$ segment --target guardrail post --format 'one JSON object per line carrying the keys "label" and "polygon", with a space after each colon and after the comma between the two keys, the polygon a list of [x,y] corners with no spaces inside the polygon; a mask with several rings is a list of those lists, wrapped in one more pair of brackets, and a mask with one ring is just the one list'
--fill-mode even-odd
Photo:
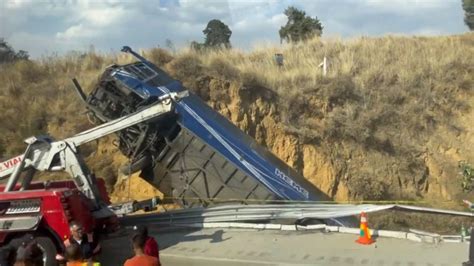
{"label": "guardrail post", "polygon": [[469,253],[469,261],[463,263],[462,265],[465,266],[474,266],[474,245],[472,243],[474,240],[474,228],[472,227],[471,226],[470,235]]}

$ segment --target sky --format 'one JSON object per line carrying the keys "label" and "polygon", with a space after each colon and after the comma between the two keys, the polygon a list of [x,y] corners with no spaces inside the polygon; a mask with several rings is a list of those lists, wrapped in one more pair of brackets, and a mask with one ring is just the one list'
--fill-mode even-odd
{"label": "sky", "polygon": [[96,51],[110,52],[119,51],[124,44],[136,49],[155,47],[165,47],[167,38],[178,48],[186,46],[192,41],[203,42],[204,38],[202,31],[210,19],[220,19],[232,29],[231,43],[235,47],[247,50],[262,42],[280,44],[278,29],[288,21],[282,11],[289,6],[294,6],[305,11],[310,16],[318,18],[324,27],[322,37],[336,37],[379,36],[387,34],[426,35],[442,35],[457,34],[469,31],[463,20],[464,14],[460,0],[268,0],[117,0],[0,0],[0,38],[4,38],[17,50],[27,50],[34,59],[43,55],[62,54],[72,50],[89,50],[92,44]]}

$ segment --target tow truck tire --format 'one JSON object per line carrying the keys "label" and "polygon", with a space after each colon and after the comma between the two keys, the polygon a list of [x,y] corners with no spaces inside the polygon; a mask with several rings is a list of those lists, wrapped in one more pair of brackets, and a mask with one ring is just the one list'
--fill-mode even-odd
{"label": "tow truck tire", "polygon": [[36,242],[38,246],[42,251],[44,256],[42,257],[46,259],[44,262],[44,266],[56,266],[57,264],[56,258],[57,252],[56,247],[51,239],[45,236],[35,236],[34,239]]}

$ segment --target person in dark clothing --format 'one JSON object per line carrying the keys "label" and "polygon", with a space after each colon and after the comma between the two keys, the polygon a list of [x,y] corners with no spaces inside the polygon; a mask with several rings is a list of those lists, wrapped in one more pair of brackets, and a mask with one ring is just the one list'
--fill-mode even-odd
{"label": "person in dark clothing", "polygon": [[30,266],[43,265],[42,256],[41,258],[42,253],[37,243],[31,235],[27,235],[20,239],[21,244],[18,242],[14,243],[10,243],[0,249],[0,266],[13,266],[11,265],[20,266]]}
{"label": "person in dark clothing", "polygon": [[0,249],[0,266],[6,266],[13,265],[15,262],[16,254],[16,250],[14,247],[10,246],[5,246]]}
{"label": "person in dark clothing", "polygon": [[32,241],[28,243],[25,242],[21,244],[18,248],[16,252],[16,260],[14,265],[17,266],[38,266],[43,265],[43,262],[41,256],[41,251],[36,242]]}
{"label": "person in dark clothing", "polygon": [[84,259],[89,260],[100,251],[100,244],[95,244],[93,239],[92,234],[85,234],[81,225],[75,222],[70,222],[70,229],[71,237],[64,241],[64,244],[66,248],[69,246],[74,244],[79,246],[81,250],[82,256]]}

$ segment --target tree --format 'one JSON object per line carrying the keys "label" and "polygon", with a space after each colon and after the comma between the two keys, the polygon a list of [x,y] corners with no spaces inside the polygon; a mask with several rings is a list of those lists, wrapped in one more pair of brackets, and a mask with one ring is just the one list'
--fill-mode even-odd
{"label": "tree", "polygon": [[206,36],[204,45],[208,48],[223,48],[221,47],[229,48],[231,47],[230,40],[232,33],[228,26],[221,21],[216,19],[212,19],[214,20],[209,21],[206,28],[202,31]]}
{"label": "tree", "polygon": [[288,19],[286,25],[281,27],[279,31],[280,39],[289,42],[297,42],[309,39],[315,36],[321,36],[323,27],[317,17],[313,18],[309,16],[307,16],[305,12],[294,7],[290,5],[284,12]]}
{"label": "tree", "polygon": [[19,60],[28,60],[29,58],[28,52],[23,50],[19,50],[17,53],[3,38],[0,38],[0,64],[13,62]]}
{"label": "tree", "polygon": [[464,23],[468,26],[471,31],[474,30],[474,0],[463,0],[463,4],[462,5],[465,12]]}

